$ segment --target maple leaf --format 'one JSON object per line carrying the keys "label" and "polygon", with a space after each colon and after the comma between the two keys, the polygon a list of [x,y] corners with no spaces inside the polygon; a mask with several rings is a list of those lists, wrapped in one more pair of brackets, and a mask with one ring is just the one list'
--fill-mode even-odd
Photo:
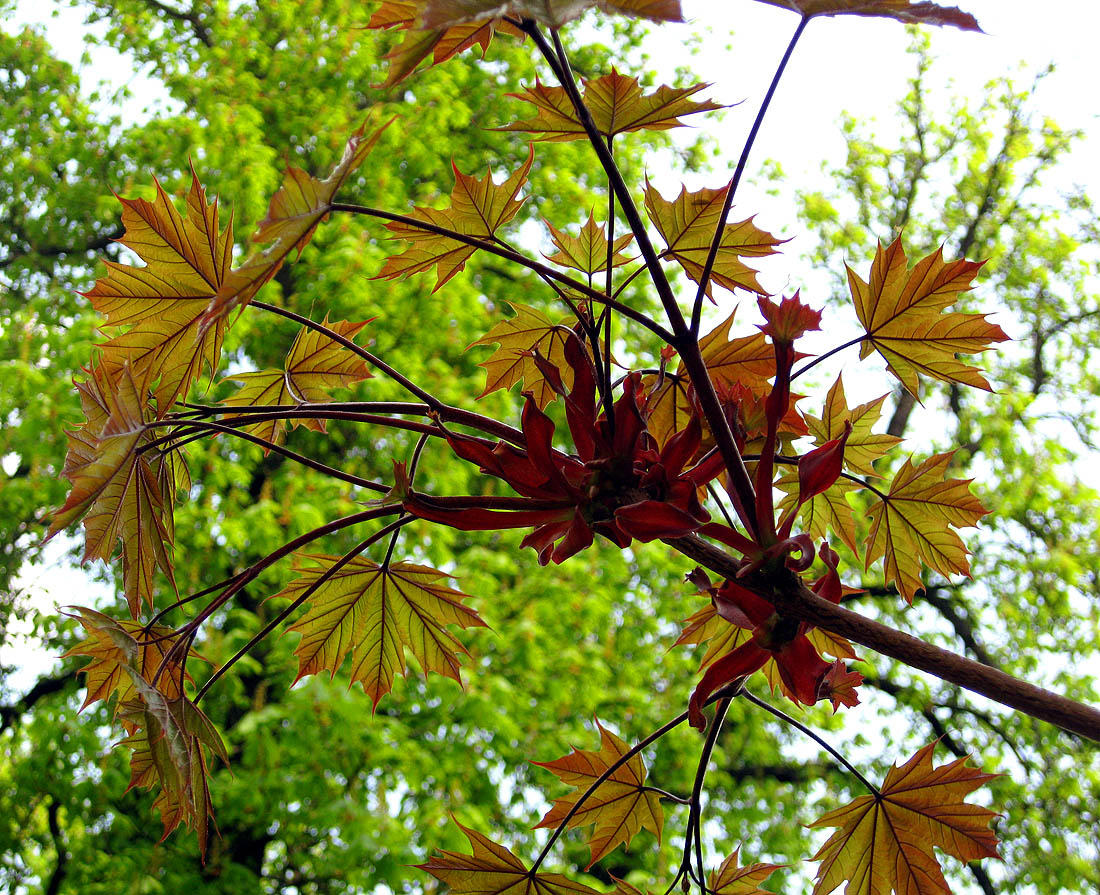
{"label": "maple leaf", "polygon": [[138,698],[121,705],[119,714],[132,731],[120,744],[131,749],[131,780],[128,788],[150,788],[158,783],[161,789],[153,805],[161,813],[165,838],[181,823],[196,831],[201,853],[205,854],[213,811],[207,779],[209,772],[205,749],[228,765],[228,755],[220,736],[209,718],[186,696],[169,697],[138,676],[131,674]]}
{"label": "maple leaf", "polygon": [[[585,81],[583,99],[600,134],[610,138],[622,133],[644,130],[666,130],[682,126],[680,116],[725,108],[710,101],[697,102],[689,98],[711,85],[701,83],[685,88],[674,88],[663,85],[650,94],[644,92],[637,78],[622,75],[613,68],[611,74]],[[554,142],[587,139],[587,133],[565,88],[545,85],[537,78],[535,86],[522,92],[507,95],[535,106],[537,112],[533,118],[509,124],[496,129],[537,134],[536,140]]]}
{"label": "maple leaf", "polygon": [[84,562],[96,559],[109,560],[120,538],[123,546],[124,591],[132,617],[138,617],[143,596],[152,606],[153,574],[158,566],[175,586],[170,555],[172,503],[177,482],[175,461],[156,451],[139,452],[139,448],[153,440],[145,425],[149,370],[139,382],[127,364],[113,371],[101,366],[84,370],[88,377],[76,383],[88,422],[68,434],[69,446],[62,472],[73,484],[66,502],[53,514],[47,539],[83,517],[85,533]]}
{"label": "maple leaf", "polygon": [[[237,406],[271,405],[301,405],[331,401],[329,389],[347,386],[372,376],[366,362],[337,341],[314,329],[303,327],[299,332],[286,359],[284,369],[227,375],[226,380],[243,382],[243,386],[237,393],[225,399],[224,403]],[[281,442],[288,424],[292,427],[299,424],[318,432],[325,432],[324,419],[272,419],[243,428],[273,443]],[[330,321],[326,317],[322,325],[338,335],[350,340],[370,321]],[[229,414],[226,419],[240,418]]]}
{"label": "maple leaf", "polygon": [[[676,260],[694,282],[699,282],[721,214],[728,187],[689,192],[683,187],[676,200],[668,201],[646,181],[645,204],[650,218],[667,244],[665,255]],[[776,246],[786,242],[756,227],[751,218],[739,222],[724,224],[722,238],[707,288],[707,295],[711,296],[711,281],[729,289],[740,288],[763,294],[754,270],[742,262],[739,258],[764,256],[776,253]]]}
{"label": "maple leaf", "polygon": [[770,895],[767,891],[757,885],[764,881],[776,870],[787,865],[761,863],[739,866],[739,849],[728,857],[717,871],[711,871],[708,876],[707,891],[717,895]]}
{"label": "maple leaf", "polygon": [[[525,163],[502,184],[493,183],[491,168],[483,179],[464,174],[453,164],[456,181],[451,194],[451,205],[446,210],[416,207],[410,216],[464,235],[488,240],[497,229],[515,217],[524,202],[516,197],[525,183],[534,158],[532,148]],[[465,263],[476,250],[476,246],[403,222],[387,222],[386,226],[396,237],[411,242],[411,246],[401,253],[389,257],[376,278],[394,279],[425,271],[435,266],[437,271],[436,291],[464,268]]]}
{"label": "maple leaf", "polygon": [[233,241],[231,221],[220,233],[217,202],[208,203],[204,188],[193,171],[186,216],[180,214],[157,181],[155,200],[119,198],[125,232],[119,242],[133,250],[145,264],[144,268],[105,261],[108,271],[86,294],[95,309],[106,316],[106,326],[127,328],[103,344],[102,366],[116,376],[123,366],[129,365],[137,377],[154,381],[158,415],[163,416],[177,399],[184,395],[205,367],[216,370],[224,332],[222,323],[203,331],[200,326],[207,304],[220,288],[230,268]]}
{"label": "maple leaf", "polygon": [[454,895],[600,895],[594,890],[558,874],[532,872],[509,850],[473,830],[457,824],[470,841],[472,854],[466,854],[448,851],[440,851],[425,863],[416,866],[442,881]]}
{"label": "maple leaf", "polygon": [[62,657],[86,656],[93,660],[79,670],[85,676],[86,694],[81,710],[99,700],[107,701],[113,694],[117,694],[116,708],[136,696],[131,673],[151,682],[157,676],[156,686],[168,699],[182,696],[180,675],[181,665],[179,659],[163,660],[179,638],[173,629],[160,625],[147,626],[137,621],[117,620],[88,608],[79,608],[76,617],[88,636],[68,650]]}
{"label": "maple leaf", "polygon": [[956,7],[947,7],[931,2],[911,2],[907,0],[759,0],[762,2],[792,10],[807,18],[818,16],[853,15],[892,18],[907,24],[951,25],[961,29],[982,32],[975,18]]}
{"label": "maple leaf", "polygon": [[996,813],[965,802],[964,797],[996,776],[968,766],[966,757],[935,768],[931,765],[934,743],[924,747],[902,767],[892,767],[878,793],[858,798],[848,805],[825,814],[809,827],[839,827],[812,858],[821,862],[813,895],[828,895],[847,880],[846,895],[949,895],[949,890],[932,848],[937,848],[964,862],[996,856],[996,838],[988,826]]}
{"label": "maple leaf", "polygon": [[366,123],[348,139],[342,158],[323,182],[300,169],[291,167],[286,170],[283,183],[270,201],[267,216],[260,222],[252,240],[258,244],[270,244],[265,250],[248,258],[241,266],[232,270],[220,283],[203,314],[202,325],[205,329],[222,320],[235,308],[248,304],[279,269],[292,251],[301,252],[310,240],[317,227],[329,214],[336,193],[373,150],[381,135],[394,119],[391,119],[366,135]]}
{"label": "maple leaf", "polygon": [[839,478],[826,490],[799,504],[799,481],[797,473],[790,473],[779,478],[774,485],[786,494],[778,505],[778,509],[784,514],[797,508],[803,529],[815,539],[827,539],[830,532],[836,534],[858,558],[861,554],[857,543],[855,517],[847,497],[850,492],[861,490],[863,486],[849,479]]}
{"label": "maple leaf", "polygon": [[876,349],[888,363],[888,368],[914,396],[918,395],[920,373],[942,380],[990,390],[990,385],[976,368],[960,362],[955,355],[981,352],[1009,338],[1000,327],[986,321],[986,315],[957,312],[943,313],[943,309],[956,301],[959,294],[972,288],[972,282],[982,263],[961,260],[947,264],[942,259],[942,250],[938,250],[908,269],[906,256],[899,237],[888,248],[879,244],[868,281],[863,280],[848,267],[848,279],[858,317],[866,332],[861,348],[861,360]]}
{"label": "maple leaf", "polygon": [[821,445],[840,436],[845,428],[845,423],[851,423],[852,429],[846,442],[844,454],[844,465],[856,473],[871,477],[878,476],[872,464],[904,439],[886,434],[876,434],[871,431],[880,416],[885,396],[849,409],[847,405],[842,379],[840,375],[828,392],[822,419],[807,413],[805,419],[816,445]]}
{"label": "maple leaf", "polygon": [[[411,31],[402,42],[388,52],[384,57],[389,63],[388,74],[383,86],[391,86],[398,83],[414,71],[421,61],[432,55],[431,65],[440,64],[473,46],[479,45],[484,55],[501,23],[490,21],[481,21],[444,28],[425,29],[418,25],[420,13],[425,5],[424,0],[416,2],[402,2],[398,0],[385,0],[369,21],[367,27],[374,29],[396,28]],[[515,33],[510,27],[505,26],[502,30]]]}
{"label": "maple leaf", "polygon": [[[762,333],[757,332],[750,335],[731,339],[729,335],[736,312],[700,339],[699,347],[709,374],[715,384],[729,387],[740,385],[748,389],[763,390],[767,388],[768,379],[775,375],[774,351]],[[688,394],[688,379],[685,367],[681,361],[674,376],[666,376],[659,388],[652,392],[647,400],[648,424],[650,432],[662,448],[671,436],[685,427],[692,414],[692,404]],[[659,378],[654,375],[643,380],[646,387],[653,389]]]}
{"label": "maple leaf", "polygon": [[[608,257],[608,240],[605,227],[596,223],[592,212],[576,237],[559,230],[548,223],[552,240],[558,251],[546,257],[554,263],[590,275],[607,270]],[[633,239],[633,234],[627,233],[615,238],[611,262],[613,267],[621,266],[631,260],[621,252]]]}
{"label": "maple leaf", "polygon": [[529,18],[553,28],[558,28],[591,9],[600,9],[606,12],[624,14],[662,21],[683,21],[679,0],[421,0],[415,5],[421,8],[419,23],[423,28],[437,28],[453,26],[467,21],[507,16],[522,19]]}
{"label": "maple leaf", "polygon": [[[437,582],[447,575],[431,568],[404,562],[384,567],[359,556],[341,567],[308,597],[309,609],[289,630],[302,634],[295,652],[299,660],[298,679],[327,669],[333,677],[348,654],[352,653],[351,683],[361,683],[375,706],[391,688],[395,676],[406,672],[405,649],[410,651],[424,672],[434,671],[460,681],[459,655],[468,651],[444,626],[451,624],[464,628],[486,625],[479,615],[462,603],[467,595]],[[309,554],[296,556],[294,566],[299,577],[276,596],[294,599],[313,585],[341,557]]]}
{"label": "maple leaf", "polygon": [[921,563],[947,577],[953,574],[970,575],[966,547],[954,529],[973,526],[988,512],[968,489],[971,480],[945,479],[944,475],[954,451],[934,455],[916,466],[908,458],[894,477],[888,494],[882,495],[867,513],[874,520],[866,544],[866,568],[882,556],[887,584],[895,580],[899,591],[909,603],[923,587],[920,577]]}
{"label": "maple leaf", "polygon": [[525,392],[531,393],[540,410],[556,397],[556,392],[536,363],[535,352],[559,371],[562,383],[568,390],[573,388],[573,371],[565,360],[565,345],[571,333],[570,329],[561,322],[555,323],[540,310],[509,301],[516,315],[498,323],[486,335],[470,344],[467,349],[477,346],[496,344],[498,349],[478,365],[486,369],[486,385],[479,398],[501,389],[508,389],[522,381]]}
{"label": "maple leaf", "polygon": [[720,616],[712,603],[708,603],[682,622],[682,632],[672,646],[706,644],[707,648],[699,665],[700,671],[722,656],[728,654],[751,638],[751,630],[735,626]]}
{"label": "maple leaf", "polygon": [[[658,794],[644,788],[647,772],[640,755],[636,754],[611,774],[581,806],[566,824],[571,828],[595,825],[587,841],[591,850],[589,867],[621,844],[628,844],[642,828],[650,830],[660,841],[663,824],[663,812]],[[596,720],[601,737],[601,747],[597,752],[575,749],[569,754],[552,762],[531,762],[551,771],[564,782],[576,788],[571,794],[556,798],[553,805],[536,827],[556,828],[591,785],[630,749],[626,743]]]}
{"label": "maple leaf", "polygon": [[833,664],[823,680],[821,686],[820,691],[822,698],[828,698],[831,702],[834,714],[841,704],[851,708],[860,703],[856,689],[864,680],[863,675],[858,672],[849,671],[844,664],[838,658]]}

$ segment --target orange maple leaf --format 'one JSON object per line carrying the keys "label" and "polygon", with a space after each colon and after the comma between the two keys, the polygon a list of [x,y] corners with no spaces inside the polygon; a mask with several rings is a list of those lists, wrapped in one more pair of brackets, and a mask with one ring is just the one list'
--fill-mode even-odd
{"label": "orange maple leaf", "polygon": [[882,495],[868,512],[873,521],[866,545],[866,568],[882,556],[887,584],[895,580],[899,591],[909,603],[924,586],[920,578],[921,563],[944,575],[969,575],[968,550],[954,529],[973,526],[988,512],[968,489],[971,480],[945,479],[944,475],[954,452],[935,454],[916,466],[908,458],[894,477],[888,494]]}
{"label": "orange maple leaf", "polygon": [[931,2],[903,0],[760,0],[766,3],[795,11],[807,18],[822,16],[853,15],[892,18],[907,24],[952,25],[963,30],[982,31],[973,15],[961,11],[958,7],[947,7]]}
{"label": "orange maple leaf", "polygon": [[988,809],[965,802],[964,797],[996,776],[968,766],[966,757],[938,767],[931,766],[934,743],[924,747],[902,767],[892,767],[879,791],[826,814],[809,827],[839,827],[812,858],[821,862],[813,895],[828,895],[847,880],[846,895],[949,895],[950,891],[932,849],[937,848],[964,862],[995,856],[997,840],[988,824],[997,815]]}
{"label": "orange maple leaf", "polygon": [[532,872],[510,851],[477,832],[458,824],[470,842],[472,854],[441,851],[416,868],[425,871],[443,882],[454,895],[600,895],[594,890],[558,874]]}
{"label": "orange maple leaf", "polygon": [[[697,102],[689,98],[710,85],[702,83],[685,88],[674,88],[663,85],[650,93],[644,92],[637,78],[625,76],[612,69],[613,73],[585,82],[583,98],[599,133],[610,138],[622,133],[644,130],[666,130],[682,126],[681,116],[725,108],[710,101]],[[498,130],[534,133],[537,140],[554,142],[587,139],[586,133],[565,88],[545,85],[536,78],[535,86],[510,96],[535,106],[535,117],[502,126]]]}
{"label": "orange maple leaf", "polygon": [[972,288],[972,282],[982,263],[963,260],[945,264],[940,249],[923,259],[910,270],[900,237],[886,248],[879,244],[868,281],[864,281],[848,267],[848,277],[857,315],[866,332],[861,348],[861,360],[877,350],[888,363],[888,368],[914,396],[918,396],[918,374],[989,390],[989,384],[976,368],[958,360],[957,355],[981,352],[1009,338],[1000,327],[986,321],[986,315],[957,312],[944,313],[943,309],[955,302],[959,294]]}
{"label": "orange maple leaf", "polygon": [[518,303],[508,302],[516,312],[513,317],[501,321],[481,338],[471,343],[467,349],[477,346],[496,344],[498,348],[486,359],[478,364],[486,370],[486,385],[479,398],[501,389],[508,389],[521,381],[525,392],[530,392],[540,409],[556,398],[556,393],[535,361],[534,355],[536,351],[559,371],[564,388],[571,389],[573,385],[573,371],[565,359],[565,344],[572,331],[561,322],[556,323],[539,310]]}
{"label": "orange maple leaf", "polygon": [[[645,205],[651,219],[668,246],[663,254],[677,261],[693,281],[699,281],[720,218],[728,187],[690,192],[685,187],[674,201],[667,200],[646,181]],[[721,241],[707,288],[709,297],[712,281],[730,290],[738,288],[764,294],[756,278],[756,272],[741,261],[741,257],[756,257],[774,254],[777,246],[786,241],[756,227],[751,218],[739,222],[725,224]]]}
{"label": "orange maple leaf", "polygon": [[[589,867],[621,844],[628,844],[642,828],[650,830],[660,841],[663,824],[663,812],[658,794],[645,788],[646,769],[640,755],[636,754],[611,774],[584,802],[566,824],[570,828],[595,825],[587,840],[591,850]],[[628,744],[604,727],[596,720],[601,736],[601,747],[598,752],[575,749],[569,754],[552,762],[531,762],[553,772],[564,782],[575,787],[573,792],[558,798],[536,827],[557,827],[593,783],[629,751]]]}
{"label": "orange maple leaf", "polygon": [[768,890],[761,889],[758,884],[765,881],[774,871],[787,865],[764,863],[756,863],[743,866],[739,866],[739,848],[728,857],[717,871],[711,871],[708,875],[707,891],[716,895],[769,895]]}
{"label": "orange maple leaf", "polygon": [[[409,216],[462,235],[487,240],[503,225],[515,217],[525,200],[516,198],[525,183],[534,158],[532,147],[525,163],[500,185],[494,183],[491,170],[482,178],[464,174],[454,165],[455,184],[452,190],[450,208],[442,209],[416,207]],[[395,279],[428,270],[434,266],[437,270],[436,291],[464,268],[466,261],[476,252],[476,246],[405,222],[389,222],[385,226],[397,237],[412,244],[403,252],[389,257],[376,278]]]}
{"label": "orange maple leaf", "polygon": [[[223,402],[229,405],[307,405],[331,400],[329,389],[347,387],[372,375],[365,361],[340,343],[313,328],[303,327],[299,332],[287,356],[283,370],[269,370],[228,375],[225,380],[243,382],[243,387]],[[271,419],[243,428],[275,444],[281,441],[287,426],[303,425],[314,431],[325,432],[324,419]],[[326,316],[323,326],[346,339],[352,339],[369,321],[329,321]],[[237,419],[235,415],[229,414],[224,419]]]}
{"label": "orange maple leaf", "polygon": [[366,124],[360,127],[347,142],[343,156],[325,180],[319,180],[301,169],[291,167],[286,170],[283,183],[270,201],[267,215],[251,239],[258,244],[270,244],[265,250],[248,258],[221,281],[202,318],[203,329],[225,318],[233,309],[247,304],[276,273],[293,250],[300,255],[318,226],[329,214],[336,193],[373,150],[381,135],[393,120],[392,118],[366,135]]}
{"label": "orange maple leaf", "polygon": [[[468,651],[444,626],[453,624],[463,628],[486,625],[479,615],[462,603],[467,595],[437,582],[447,575],[431,568],[403,562],[384,567],[359,556],[344,565],[310,594],[308,611],[288,630],[302,634],[295,652],[300,662],[297,679],[326,670],[334,676],[348,654],[352,653],[351,683],[361,683],[375,706],[391,688],[395,676],[406,673],[405,649],[409,650],[425,673],[432,671],[460,681],[459,655]],[[323,574],[341,558],[336,556],[305,554],[295,556],[294,565],[299,577],[275,597],[297,598],[318,582]]]}

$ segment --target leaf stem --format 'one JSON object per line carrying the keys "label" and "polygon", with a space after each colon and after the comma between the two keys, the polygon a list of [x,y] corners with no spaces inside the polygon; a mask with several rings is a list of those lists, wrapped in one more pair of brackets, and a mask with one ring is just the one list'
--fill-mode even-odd
{"label": "leaf stem", "polygon": [[699,333],[702,307],[715,262],[723,237],[723,232],[731,210],[734,197],[744,173],[750,153],[782,76],[800,38],[810,20],[810,16],[803,16],[800,21],[775,72],[749,133],[729,185],[721,213],[699,281],[698,288],[692,310],[691,331],[697,337]]}
{"label": "leaf stem", "polygon": [[790,377],[791,381],[799,377],[820,363],[832,356],[848,348],[861,343],[866,340],[868,335],[864,334],[832,349],[815,358],[796,371],[792,373]]}

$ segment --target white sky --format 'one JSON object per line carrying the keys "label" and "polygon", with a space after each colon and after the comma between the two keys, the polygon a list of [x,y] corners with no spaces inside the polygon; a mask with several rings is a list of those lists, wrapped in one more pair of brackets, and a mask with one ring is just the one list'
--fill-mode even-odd
{"label": "white sky", "polygon": [[[910,38],[897,22],[846,16],[811,22],[792,60],[750,161],[750,175],[766,158],[780,160],[792,184],[809,185],[819,178],[820,164],[841,164],[845,149],[836,126],[840,112],[888,121],[914,67],[905,50]],[[1025,84],[1036,71],[1052,61],[1058,68],[1043,86],[1042,108],[1063,127],[1081,128],[1092,135],[1070,160],[1070,177],[1100,197],[1100,55],[1095,48],[1100,16],[1096,3],[1076,0],[958,0],[963,9],[976,15],[987,35],[968,33],[949,28],[930,28],[933,52],[944,59],[940,70],[952,73],[957,93],[977,96],[985,83],[1009,73]],[[658,67],[686,61],[699,76],[715,85],[704,95],[724,103],[743,103],[726,114],[717,131],[732,165],[776,65],[797,22],[796,14],[749,0],[683,0],[691,24],[658,28],[649,46]],[[8,30],[23,22],[43,23],[59,55],[81,69],[90,91],[99,77],[116,86],[128,84],[148,101],[156,87],[120,55],[100,50],[91,65],[81,68],[84,28],[80,12],[37,0],[20,0],[14,19],[3,26]],[[68,567],[61,550],[53,550],[48,566],[28,569],[19,584],[42,606],[92,601],[102,588]],[[10,662],[17,655],[24,668],[12,685],[28,684],[53,661],[49,656],[29,656],[26,643],[17,640],[0,646],[0,658]],[[760,222],[766,229],[778,229],[767,220],[767,198],[745,184],[738,205],[742,210],[763,212]],[[682,46],[694,39],[701,44],[701,54],[685,61]],[[135,101],[123,111],[138,116],[143,103]],[[667,193],[678,185],[665,179],[660,185]],[[718,186],[726,177],[715,177],[707,185]]]}

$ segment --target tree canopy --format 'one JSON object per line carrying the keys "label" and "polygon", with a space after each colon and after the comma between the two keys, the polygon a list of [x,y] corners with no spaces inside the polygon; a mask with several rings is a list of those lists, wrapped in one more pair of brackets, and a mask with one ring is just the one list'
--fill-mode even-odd
{"label": "tree canopy", "polygon": [[[522,532],[481,533],[420,523],[415,560],[460,574],[456,585],[501,636],[455,639],[455,655],[470,649],[463,689],[444,675],[395,677],[384,700],[316,677],[287,689],[308,667],[303,638],[264,639],[210,690],[201,707],[223,737],[233,771],[213,771],[218,828],[201,863],[192,837],[160,838],[145,795],[126,788],[126,757],[109,746],[107,706],[89,705],[67,674],[45,678],[5,703],[5,884],[13,891],[34,883],[52,891],[349,891],[409,888],[414,861],[448,883],[458,849],[502,855],[482,837],[523,844],[555,789],[550,770],[574,787],[575,764],[657,728],[684,707],[700,656],[671,649],[684,618],[713,604],[681,581],[686,566],[660,544],[581,552],[562,565],[538,567],[519,548]],[[5,454],[19,459],[3,490],[7,575],[33,557],[49,514],[65,502],[63,429],[82,419],[69,380],[87,365],[97,319],[96,254],[129,266],[112,186],[134,215],[194,196],[192,165],[231,218],[240,261],[282,180],[284,160],[302,169],[300,183],[322,183],[370,106],[379,105],[371,167],[347,172],[339,196],[348,205],[410,209],[419,223],[455,227],[453,177],[475,189],[489,166],[511,173],[525,162],[539,199],[506,213],[564,222],[547,254],[593,283],[608,275],[591,209],[605,218],[606,199],[584,143],[568,141],[538,90],[530,47],[498,37],[484,65],[462,56],[398,82],[403,57],[382,54],[409,37],[381,40],[345,5],[209,7],[184,13],[137,1],[86,6],[106,26],[102,40],[155,67],[178,110],[137,125],[106,119],[36,33],[3,34],[10,100],[4,107],[4,356]],[[965,311],[988,311],[987,293],[1029,334],[986,370],[1003,390],[980,400],[951,380],[923,398],[947,409],[952,428],[930,450],[957,448],[951,476],[977,457],[985,533],[973,547],[974,579],[867,572],[844,605],[1083,700],[1096,699],[1084,660],[1095,659],[1096,618],[1081,606],[1095,591],[1096,494],[1066,470],[1092,443],[1087,360],[1097,314],[1088,290],[1090,206],[1077,196],[1067,212],[1035,189],[1072,139],[1033,112],[1029,95],[1006,84],[944,125],[925,106],[929,61],[924,54],[901,114],[913,131],[903,151],[879,146],[848,124],[850,159],[834,191],[805,192],[802,213],[822,235],[818,257],[839,272],[838,253],[870,284],[875,236],[887,245],[904,225],[909,256],[989,257],[989,277]],[[493,348],[522,322],[563,311],[530,275],[482,253],[459,262],[418,259],[334,216],[262,290],[263,302],[325,320],[366,321],[370,351],[448,405],[467,407],[483,391],[482,414],[509,414],[518,375]],[[885,660],[863,655],[865,718],[904,717],[906,729],[885,745],[814,709],[803,717],[865,757],[868,777],[893,782],[887,767],[934,737],[959,759],[970,753],[1001,776],[989,782],[1006,864],[946,871],[987,891],[1074,891],[1095,872],[1097,774],[1091,745]],[[181,595],[234,576],[293,537],[362,507],[342,482],[242,441],[216,437],[192,447],[190,497],[175,513],[173,578]],[[730,704],[706,782],[707,822],[756,861],[782,863],[804,855],[802,826],[859,788],[824,755],[805,761],[790,729],[738,698]],[[272,566],[211,617],[188,671],[202,682],[308,586],[319,562],[298,559],[298,572]],[[244,408],[302,342],[291,322],[241,315],[224,337],[230,372],[198,400]],[[391,457],[416,466],[416,440],[334,419],[292,431],[292,447],[361,481],[388,480]],[[614,834],[590,845],[566,835],[553,859],[591,881],[669,879],[678,859],[647,833],[623,852]],[[692,792],[700,739],[681,727],[647,760],[649,781],[669,792]],[[708,243],[687,245],[677,233],[685,201],[648,193],[650,218],[688,277],[698,280]],[[865,466],[873,470],[873,439],[910,434],[915,404],[904,390],[866,411]],[[576,70],[602,74],[638,44],[637,26],[617,18],[612,44],[570,47]],[[433,454],[429,474],[435,494],[493,494],[475,468]],[[105,627],[89,615],[39,620],[44,640],[61,652]],[[618,165],[636,176],[651,148],[624,128],[615,143]],[[756,285],[742,263],[715,266],[714,282],[725,288]],[[371,402],[403,400],[402,389],[376,372],[368,384]],[[523,107],[501,95],[523,82],[539,118],[513,125]],[[826,406],[812,433],[825,445],[845,431]],[[566,377],[570,336],[538,346]],[[395,580],[442,588],[448,580],[394,565]],[[623,293],[637,312],[653,313],[655,299],[639,285]],[[672,90],[684,115],[709,96],[688,86]],[[920,617],[900,605],[890,577],[904,593],[922,587]],[[342,389],[368,372],[349,368],[316,381]],[[624,359],[657,345],[651,336],[631,330]],[[332,561],[356,542],[338,533],[323,545]],[[274,443],[294,419],[249,429]],[[768,889],[806,878],[805,870],[778,869]],[[406,510],[427,520],[440,509],[406,496]],[[621,85],[589,78],[586,101]],[[672,803],[668,829],[683,829],[689,812]],[[390,232],[416,241],[418,225],[396,221]],[[66,658],[66,673],[88,662],[86,645]],[[439,264],[438,275],[375,282]],[[1001,131],[990,131],[989,103],[1005,111]],[[543,822],[556,823],[570,803],[563,794]],[[542,368],[525,355],[524,388]],[[703,641],[699,617],[679,639]],[[155,559],[148,575],[164,587],[166,569]],[[527,155],[529,132],[552,138]],[[778,342],[788,321],[776,317],[768,334]],[[313,384],[281,376],[292,394]],[[353,570],[376,588],[377,568]],[[1069,430],[1048,427],[1053,405]],[[381,127],[392,111],[410,108],[397,124]],[[868,434],[883,409],[888,432]],[[849,434],[847,462],[860,462]]]}

